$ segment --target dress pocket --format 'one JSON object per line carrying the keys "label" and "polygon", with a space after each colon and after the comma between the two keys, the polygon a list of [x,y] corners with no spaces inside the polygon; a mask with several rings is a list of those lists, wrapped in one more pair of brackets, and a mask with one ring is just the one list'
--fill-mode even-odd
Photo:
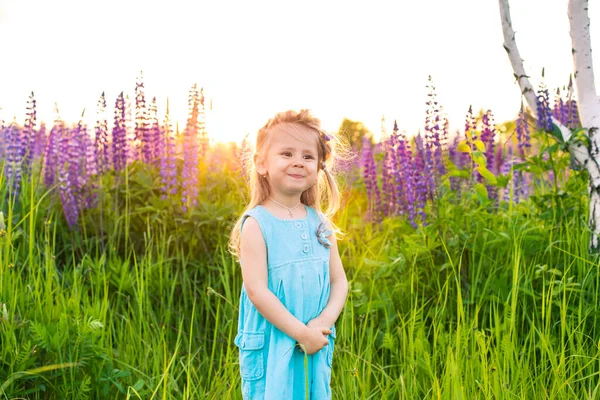
{"label": "dress pocket", "polygon": [[264,356],[263,352],[264,342],[264,331],[253,332],[249,331],[240,331],[235,338],[234,342],[238,347],[240,351],[239,359],[241,376],[244,380],[256,380],[262,378],[264,374]]}

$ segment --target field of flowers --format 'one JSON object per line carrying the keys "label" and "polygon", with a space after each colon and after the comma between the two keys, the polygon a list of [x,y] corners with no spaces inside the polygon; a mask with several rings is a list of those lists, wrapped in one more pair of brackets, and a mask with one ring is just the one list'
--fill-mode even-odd
{"label": "field of flowers", "polygon": [[[343,185],[343,205],[335,221],[345,233],[338,243],[350,284],[349,299],[339,320],[332,379],[334,399],[515,399],[595,399],[600,397],[600,273],[597,255],[589,254],[587,173],[577,168],[552,136],[551,115],[570,128],[578,127],[577,105],[568,91],[550,98],[549,91],[541,86],[534,116],[522,107],[515,120],[497,124],[490,110],[477,115],[469,108],[463,131],[451,132],[430,80],[423,133],[413,136],[393,127],[375,144],[368,135],[351,142],[356,159],[336,165]],[[246,183],[238,159],[250,145],[209,144],[204,122],[204,93],[194,85],[189,94],[189,116],[185,130],[173,129],[168,110],[160,122],[155,101],[147,101],[142,80],[137,81],[133,104],[122,93],[114,103],[114,119],[107,118],[107,103],[103,94],[98,103],[98,119],[93,129],[82,123],[71,126],[57,117],[50,129],[37,121],[35,100],[32,93],[25,122],[0,123],[0,398],[55,399],[236,399],[241,397],[235,336],[241,272],[227,250],[228,233],[247,201]]]}

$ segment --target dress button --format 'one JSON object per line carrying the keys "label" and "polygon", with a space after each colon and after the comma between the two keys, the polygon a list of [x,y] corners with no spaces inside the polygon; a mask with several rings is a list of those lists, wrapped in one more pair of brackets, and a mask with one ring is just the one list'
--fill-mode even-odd
{"label": "dress button", "polygon": [[308,243],[307,245],[306,243],[303,247],[303,252],[308,253],[309,249]]}
{"label": "dress button", "polygon": [[302,226],[301,222],[296,222],[295,225],[296,228],[300,229]]}
{"label": "dress button", "polygon": [[302,233],[301,238],[305,240],[308,239],[308,235],[306,233]]}

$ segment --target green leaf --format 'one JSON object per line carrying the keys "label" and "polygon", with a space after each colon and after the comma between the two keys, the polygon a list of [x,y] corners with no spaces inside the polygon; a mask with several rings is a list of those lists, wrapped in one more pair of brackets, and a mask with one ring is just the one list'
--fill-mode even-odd
{"label": "green leaf", "polygon": [[482,153],[478,151],[474,151],[472,154],[472,157],[474,161],[477,165],[481,165],[485,166],[487,165],[486,158]]}
{"label": "green leaf", "polygon": [[509,177],[508,175],[498,174],[500,175],[496,176],[496,184],[498,187],[505,188],[507,187],[510,181]]}
{"label": "green leaf", "polygon": [[460,152],[467,153],[471,152],[471,148],[470,147],[465,140],[463,140],[458,144],[457,149]]}
{"label": "green leaf", "polygon": [[489,183],[494,184],[496,184],[497,180],[495,175],[484,166],[480,165],[481,166],[476,167],[476,169],[483,177],[487,179]]}
{"label": "green leaf", "polygon": [[119,382],[113,381],[112,382],[122,394],[127,394],[126,390],[124,389],[123,384],[122,386]]}
{"label": "green leaf", "polygon": [[484,153],[486,149],[485,146],[485,144],[479,139],[478,139],[474,141],[475,148],[476,147],[480,152]]}
{"label": "green leaf", "polygon": [[448,171],[448,176],[465,178],[469,178],[470,176],[470,172],[467,170],[460,170],[456,169],[449,172]]}
{"label": "green leaf", "polygon": [[385,264],[379,261],[373,260],[366,258],[364,258],[363,261],[366,266],[377,267],[384,265]]}
{"label": "green leaf", "polygon": [[139,392],[142,388],[144,385],[144,381],[141,379],[140,379],[133,385],[133,389]]}
{"label": "green leaf", "polygon": [[127,377],[131,375],[131,372],[126,370],[120,370],[115,369],[115,371],[119,371],[117,373],[113,375],[113,378],[122,378]]}
{"label": "green leaf", "polygon": [[486,185],[480,184],[482,183],[478,183],[474,185],[474,189],[481,203],[482,202],[487,202],[489,199],[487,190],[485,186]]}

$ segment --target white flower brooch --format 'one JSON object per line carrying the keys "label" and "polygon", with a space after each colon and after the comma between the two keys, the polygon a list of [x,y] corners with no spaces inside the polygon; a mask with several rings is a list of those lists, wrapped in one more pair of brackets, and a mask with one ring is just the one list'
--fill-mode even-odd
{"label": "white flower brooch", "polygon": [[327,226],[325,222],[321,222],[316,232],[319,243],[326,247],[327,248],[331,248],[332,244],[327,237],[331,235],[334,232],[328,229],[327,230]]}

